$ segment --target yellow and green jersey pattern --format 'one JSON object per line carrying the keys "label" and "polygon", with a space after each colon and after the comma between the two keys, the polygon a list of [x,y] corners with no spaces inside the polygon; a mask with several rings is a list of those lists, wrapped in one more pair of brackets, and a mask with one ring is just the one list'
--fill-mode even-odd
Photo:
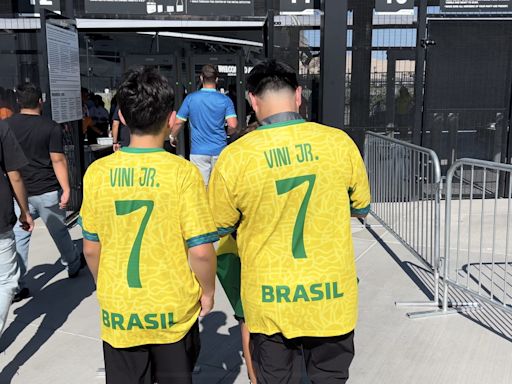
{"label": "yellow and green jersey pattern", "polygon": [[196,167],[187,161],[159,149],[125,148],[119,152],[94,162],[88,169],[84,179],[84,197],[81,212],[81,222],[84,238],[102,243],[97,286],[97,294],[101,310],[102,339],[117,348],[121,348],[147,344],[160,344],[177,342],[183,338],[197,319],[200,309],[200,286],[189,266],[187,248],[217,241],[218,235],[212,219],[202,178]]}
{"label": "yellow and green jersey pattern", "polygon": [[251,332],[267,334],[283,333],[288,339],[303,336],[324,337],[346,334],[354,329],[357,319],[357,282],[350,219],[351,214],[364,214],[369,211],[370,191],[364,164],[358,149],[351,139],[342,131],[317,124],[297,120],[264,126],[240,139],[223,151],[214,169],[209,188],[209,198],[215,222],[221,236],[236,229],[242,268],[242,301],[247,324]]}

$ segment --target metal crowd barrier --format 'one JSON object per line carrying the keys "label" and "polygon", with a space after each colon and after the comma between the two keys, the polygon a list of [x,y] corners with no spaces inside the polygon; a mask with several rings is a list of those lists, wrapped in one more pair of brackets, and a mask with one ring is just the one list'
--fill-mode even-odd
{"label": "metal crowd barrier", "polygon": [[510,238],[512,230],[512,186],[511,179],[512,165],[472,159],[462,159],[455,162],[447,173],[446,194],[445,244],[444,282],[442,309],[436,314],[456,313],[466,309],[468,305],[474,308],[476,304],[467,303],[457,304],[449,302],[450,287],[466,292],[480,302],[485,302],[512,313],[512,257],[511,252],[512,242]]}
{"label": "metal crowd barrier", "polygon": [[[421,262],[433,273],[434,280],[433,287],[433,300],[426,302],[397,302],[396,306],[428,306],[439,307],[440,267],[440,226],[441,172],[440,164],[436,154],[432,150],[368,131],[365,142],[365,162],[367,167],[372,194],[371,215],[384,227],[389,231]],[[408,317],[418,317],[423,314],[409,313]]]}

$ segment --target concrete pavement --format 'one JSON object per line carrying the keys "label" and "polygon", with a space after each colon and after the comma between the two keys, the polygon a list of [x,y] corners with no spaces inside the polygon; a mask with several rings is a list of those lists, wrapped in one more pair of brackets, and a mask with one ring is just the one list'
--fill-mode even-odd
{"label": "concrete pavement", "polygon": [[[411,320],[405,316],[406,310],[395,308],[395,300],[426,300],[431,293],[432,277],[410,255],[406,249],[381,227],[374,226],[369,231],[354,220],[353,229],[360,286],[360,316],[356,334],[356,355],[351,370],[350,384],[394,383],[504,384],[512,382],[512,318],[490,307],[467,314],[417,320]],[[104,378],[100,371],[103,366],[101,343],[99,336],[99,316],[92,278],[88,272],[82,272],[77,279],[70,280],[57,259],[58,253],[44,226],[39,220],[33,236],[30,252],[30,287],[33,297],[12,306],[7,326],[0,343],[0,384],[14,383],[31,384],[104,384]],[[199,371],[195,376],[195,383],[216,384],[248,383],[245,365],[241,356],[240,331],[224,293],[218,289],[215,312],[201,321],[203,347],[199,362]],[[79,228],[74,228],[71,235],[80,243],[81,234]],[[454,292],[455,296],[465,298],[461,293]]]}

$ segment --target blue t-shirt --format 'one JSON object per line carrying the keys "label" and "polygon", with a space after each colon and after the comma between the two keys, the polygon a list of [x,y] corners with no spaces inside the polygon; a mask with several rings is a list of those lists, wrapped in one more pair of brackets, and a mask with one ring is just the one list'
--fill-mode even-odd
{"label": "blue t-shirt", "polygon": [[230,98],[214,89],[204,88],[199,91],[193,93],[187,96],[178,112],[177,116],[180,120],[185,121],[189,120],[189,124],[191,129],[191,154],[198,155],[218,156],[227,144],[227,138],[224,123],[226,119],[236,117],[235,109],[233,103]]}

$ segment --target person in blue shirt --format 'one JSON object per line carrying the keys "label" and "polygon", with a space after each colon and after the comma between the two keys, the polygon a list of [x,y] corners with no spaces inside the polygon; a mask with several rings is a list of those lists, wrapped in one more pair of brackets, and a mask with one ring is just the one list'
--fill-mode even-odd
{"label": "person in blue shirt", "polygon": [[[227,146],[227,134],[232,135],[237,132],[238,120],[233,103],[229,97],[217,91],[218,71],[215,66],[208,64],[202,67],[200,78],[202,83],[202,89],[187,96],[178,112],[176,122],[171,132],[171,142],[173,142],[188,120],[191,133],[191,148],[190,161],[198,167],[203,177],[205,185],[208,185],[211,172],[220,153]],[[228,127],[226,134],[225,121]]]}

